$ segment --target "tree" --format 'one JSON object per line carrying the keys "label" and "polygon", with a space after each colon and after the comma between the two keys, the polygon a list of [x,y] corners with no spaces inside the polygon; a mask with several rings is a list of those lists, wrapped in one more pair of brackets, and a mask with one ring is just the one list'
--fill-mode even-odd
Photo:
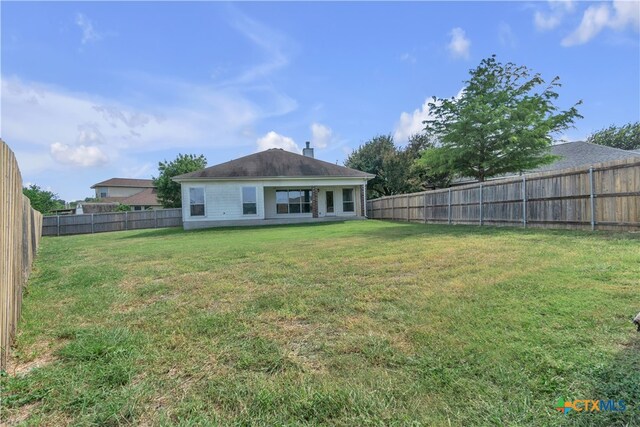
{"label": "tree", "polygon": [[447,99],[434,98],[429,105],[433,119],[424,120],[425,132],[440,143],[439,148],[425,151],[422,164],[435,172],[442,173],[449,171],[464,177],[472,177],[481,182],[490,177],[508,173],[526,171],[554,161],[555,157],[549,154],[553,134],[569,129],[576,118],[581,118],[576,108],[581,100],[566,111],[560,111],[553,103],[559,96],[555,89],[561,86],[557,76],[547,85],[539,74],[532,74],[526,66],[517,66],[513,63],[501,64],[494,56],[482,60],[478,68],[469,71],[471,76],[459,97]]}
{"label": "tree", "polygon": [[28,187],[23,188],[23,194],[29,198],[31,205],[31,207],[43,214],[48,214],[55,210],[64,208],[65,204],[64,200],[60,200],[57,194],[50,191],[47,191],[34,184],[33,184]]}
{"label": "tree", "polygon": [[157,178],[153,177],[153,182],[157,189],[158,201],[166,208],[176,208],[181,207],[181,187],[179,183],[174,182],[171,178],[175,176],[191,172],[205,168],[207,163],[206,158],[202,155],[198,156],[191,154],[187,155],[179,154],[176,159],[170,162],[166,161],[160,162],[158,167],[159,175]]}
{"label": "tree", "polygon": [[130,205],[123,204],[119,204],[116,209],[116,212],[127,212],[132,211],[132,209]]}
{"label": "tree", "polygon": [[407,146],[403,148],[396,147],[392,135],[380,135],[373,138],[362,145],[349,156],[345,162],[346,166],[377,175],[374,179],[370,180],[367,185],[367,194],[369,198],[420,191],[435,186],[441,186],[443,179],[448,182],[447,174],[435,176],[426,168],[416,165],[416,160],[420,158],[422,152],[433,147],[433,143],[425,134],[415,134],[410,137]]}
{"label": "tree", "polygon": [[634,123],[629,123],[623,126],[619,127],[612,125],[607,128],[595,132],[587,138],[587,142],[627,150],[636,150],[640,149],[640,122],[636,122]]}
{"label": "tree", "polygon": [[383,171],[386,158],[394,153],[396,149],[391,135],[378,135],[365,143],[351,153],[345,161],[345,166],[376,175],[376,177],[367,182],[367,196],[371,198],[392,194]]}

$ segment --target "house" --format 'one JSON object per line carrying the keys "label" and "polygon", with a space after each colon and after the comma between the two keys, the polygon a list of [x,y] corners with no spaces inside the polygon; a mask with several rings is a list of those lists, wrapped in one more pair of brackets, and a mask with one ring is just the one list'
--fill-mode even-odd
{"label": "house", "polygon": [[576,141],[552,145],[550,150],[550,154],[561,157],[553,163],[536,168],[529,172],[536,172],[551,171],[586,166],[611,161],[628,159],[635,157],[640,157],[640,153],[591,143],[583,141]]}
{"label": "house", "polygon": [[162,207],[157,198],[157,191],[151,179],[112,178],[93,185],[91,188],[95,190],[96,197],[99,203],[117,203],[131,206],[132,210],[137,210],[158,209]]}
{"label": "house", "polygon": [[314,158],[313,150],[308,144],[301,155],[278,149],[270,149],[187,174],[177,176],[172,179],[181,184],[182,192],[183,223],[185,229],[230,225],[247,225],[276,224],[362,218],[366,218],[366,184],[374,175],[323,161]]}
{"label": "house", "polygon": [[[549,153],[559,157],[555,162],[524,172],[527,173],[532,173],[553,171],[571,168],[584,167],[600,163],[633,158],[640,157],[640,152],[636,151],[626,150],[595,144],[583,141],[575,141],[551,145]],[[464,185],[476,182],[476,180],[468,177],[455,179],[451,185],[454,186]],[[511,173],[490,178],[489,180],[500,179],[521,174]]]}

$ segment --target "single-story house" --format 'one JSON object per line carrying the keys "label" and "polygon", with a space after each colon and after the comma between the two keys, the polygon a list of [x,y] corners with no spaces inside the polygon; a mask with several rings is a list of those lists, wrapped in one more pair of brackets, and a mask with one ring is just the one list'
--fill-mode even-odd
{"label": "single-story house", "polygon": [[277,224],[337,219],[366,218],[366,184],[374,175],[323,161],[314,158],[313,150],[308,143],[302,155],[279,149],[270,149],[197,171],[177,176],[172,179],[181,184],[182,192],[183,226],[188,229],[230,225],[250,225]]}
{"label": "single-story house", "polygon": [[159,209],[163,207],[157,198],[157,191],[151,179],[112,178],[95,184],[90,188],[95,190],[95,195],[99,203],[116,203],[131,206],[132,210]]}

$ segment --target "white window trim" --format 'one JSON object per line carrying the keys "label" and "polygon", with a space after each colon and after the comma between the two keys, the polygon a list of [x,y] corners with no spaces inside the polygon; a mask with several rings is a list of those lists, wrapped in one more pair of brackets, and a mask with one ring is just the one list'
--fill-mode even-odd
{"label": "white window trim", "polygon": [[[242,185],[244,186],[240,186],[240,194],[241,208],[242,216],[245,217],[258,217],[259,215],[258,191],[258,187],[255,185]],[[243,189],[246,188],[254,188],[255,192],[255,196],[256,212],[255,214],[244,214],[244,198]]]}
{"label": "white window trim", "polygon": [[[188,204],[187,203],[188,214],[189,218],[197,219],[206,218],[207,216],[207,206],[206,187],[202,185],[197,185],[195,186],[190,186],[187,188]],[[203,189],[204,214],[202,215],[197,215],[195,216],[191,215],[191,206],[190,191],[192,188],[195,189]]]}

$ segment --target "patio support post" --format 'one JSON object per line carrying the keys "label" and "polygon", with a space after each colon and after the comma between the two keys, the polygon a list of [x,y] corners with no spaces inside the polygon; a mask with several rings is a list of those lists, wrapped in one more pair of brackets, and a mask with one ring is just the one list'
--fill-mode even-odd
{"label": "patio support post", "polygon": [[312,190],[312,197],[311,202],[312,216],[313,218],[317,218],[319,217],[318,212],[318,193],[319,191],[318,187],[313,187]]}

